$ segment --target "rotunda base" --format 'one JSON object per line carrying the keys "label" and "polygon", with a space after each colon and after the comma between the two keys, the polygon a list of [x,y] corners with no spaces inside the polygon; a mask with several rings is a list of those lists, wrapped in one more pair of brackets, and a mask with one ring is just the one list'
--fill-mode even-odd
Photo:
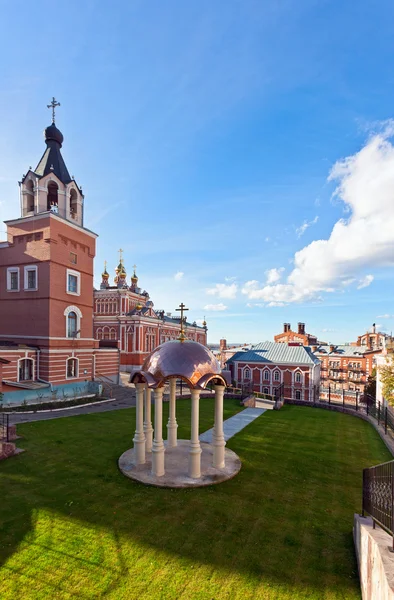
{"label": "rotunda base", "polygon": [[146,453],[146,462],[142,465],[136,465],[134,461],[134,448],[128,450],[122,454],[118,461],[119,469],[126,477],[145,484],[160,487],[177,488],[200,487],[221,483],[234,477],[241,470],[241,461],[236,453],[229,449],[225,448],[225,468],[217,469],[212,466],[213,454],[213,445],[201,442],[201,477],[197,479],[190,478],[188,474],[190,440],[178,440],[177,447],[165,447],[165,475],[158,477],[153,475],[151,453]]}

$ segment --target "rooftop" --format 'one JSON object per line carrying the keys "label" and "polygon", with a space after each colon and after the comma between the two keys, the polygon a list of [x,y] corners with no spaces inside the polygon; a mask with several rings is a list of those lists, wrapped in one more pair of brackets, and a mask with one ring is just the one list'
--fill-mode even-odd
{"label": "rooftop", "polygon": [[252,362],[290,364],[319,364],[319,359],[314,355],[309,347],[301,346],[292,346],[282,343],[278,343],[266,341],[253,346],[249,350],[237,352],[226,362],[229,363],[237,361],[248,362]]}

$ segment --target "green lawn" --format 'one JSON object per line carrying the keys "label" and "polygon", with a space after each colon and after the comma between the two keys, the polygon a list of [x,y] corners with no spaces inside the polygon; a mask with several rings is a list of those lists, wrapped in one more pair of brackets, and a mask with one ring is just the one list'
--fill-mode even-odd
{"label": "green lawn", "polygon": [[[169,490],[146,487],[122,476],[117,469],[117,458],[132,444],[135,416],[134,409],[27,424],[17,429],[25,438],[18,444],[28,452],[0,463],[0,594],[1,600],[90,598],[131,599],[228,599],[311,600],[360,598],[358,579],[351,532],[353,513],[360,510],[362,469],[392,458],[374,429],[367,423],[351,416],[310,408],[286,406],[280,411],[269,411],[228,442],[228,446],[240,455],[243,465],[238,476],[224,484],[193,490]],[[180,438],[189,436],[190,402],[184,399],[177,404]],[[212,426],[213,400],[201,401],[201,432]],[[233,400],[225,402],[225,419],[240,409]]]}

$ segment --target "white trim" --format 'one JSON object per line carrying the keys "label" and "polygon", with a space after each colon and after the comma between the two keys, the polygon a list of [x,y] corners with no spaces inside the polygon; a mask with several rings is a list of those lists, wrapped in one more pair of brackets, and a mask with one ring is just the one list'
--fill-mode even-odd
{"label": "white trim", "polygon": [[[38,289],[38,269],[37,265],[30,265],[24,267],[24,291],[37,291]],[[29,271],[33,271],[35,272],[36,286],[33,288],[29,288],[28,285],[28,275]]]}
{"label": "white trim", "polygon": [[[70,340],[70,338],[66,337],[61,337],[39,336],[32,336],[22,335],[4,334],[0,334],[0,338],[4,338],[27,339],[34,339],[55,340]],[[81,341],[98,341],[94,338],[77,338]],[[1,350],[3,351],[1,352],[5,351],[7,350]]]}
{"label": "white trim", "polygon": [[[279,382],[280,384],[282,382],[281,373],[280,369],[275,368],[274,367],[272,380],[275,384],[275,382]],[[279,375],[279,379],[275,379],[275,374],[278,373]]]}
{"label": "white trim", "polygon": [[[8,267],[7,270],[7,292],[19,292],[20,290],[20,271],[19,267]],[[17,273],[17,277],[18,283],[17,289],[11,289],[11,273]]]}
{"label": "white trim", "polygon": [[[81,295],[81,273],[78,271],[71,269],[67,268],[66,271],[66,293],[70,295],[79,296]],[[70,291],[69,288],[69,276],[71,276],[76,277],[77,281],[77,292]]]}

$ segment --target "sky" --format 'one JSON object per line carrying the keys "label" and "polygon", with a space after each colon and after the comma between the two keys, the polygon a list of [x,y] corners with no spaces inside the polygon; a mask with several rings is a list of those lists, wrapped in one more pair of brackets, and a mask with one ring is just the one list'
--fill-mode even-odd
{"label": "sky", "polygon": [[37,164],[45,147],[42,132],[51,121],[47,106],[53,95],[61,104],[55,121],[65,137],[62,152],[69,170],[85,194],[85,226],[99,234],[95,264],[95,285],[99,287],[104,259],[112,276],[122,247],[128,277],[136,263],[140,286],[148,291],[156,308],[171,312],[183,301],[189,308],[189,318],[200,322],[206,317],[210,344],[224,337],[230,342],[260,342],[282,331],[283,322],[306,322],[306,330],[329,342],[342,343],[354,340],[374,323],[387,332],[394,330],[394,3],[390,1],[285,0],[149,1],[36,1],[34,5],[16,0],[0,0],[0,239],[5,239],[2,221],[19,216],[18,182],[29,167]]}

